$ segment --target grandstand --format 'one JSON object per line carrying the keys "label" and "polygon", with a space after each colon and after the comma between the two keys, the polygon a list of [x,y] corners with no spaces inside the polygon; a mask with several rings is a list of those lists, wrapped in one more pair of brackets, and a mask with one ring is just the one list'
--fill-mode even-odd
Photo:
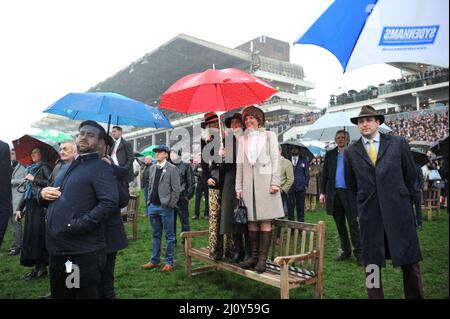
{"label": "grandstand", "polygon": [[[146,103],[158,107],[162,94],[178,79],[188,74],[202,72],[214,65],[216,69],[231,68],[238,68],[263,79],[279,90],[270,100],[260,106],[265,111],[269,126],[275,127],[280,132],[288,127],[275,124],[287,121],[295,122],[311,118],[311,114],[321,111],[314,106],[315,100],[307,96],[307,91],[315,88],[315,84],[305,80],[303,68],[299,65],[289,62],[289,43],[263,36],[251,40],[235,48],[230,48],[186,35],[180,34],[159,47],[88,90],[88,92],[115,92]],[[176,141],[169,141],[169,130],[133,127],[124,130],[124,138],[132,142],[135,151],[139,151],[151,144],[162,144],[173,145]],[[196,141],[199,133],[194,131],[193,127],[202,120],[203,114],[182,114],[162,109],[175,128],[185,127]],[[45,129],[50,127],[68,132],[76,131],[77,123],[55,115],[49,115],[32,125],[38,128]]]}

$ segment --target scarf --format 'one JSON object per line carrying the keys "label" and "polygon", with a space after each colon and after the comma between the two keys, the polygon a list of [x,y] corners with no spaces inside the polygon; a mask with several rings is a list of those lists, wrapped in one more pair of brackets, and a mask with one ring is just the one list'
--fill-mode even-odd
{"label": "scarf", "polygon": [[[35,178],[37,174],[42,166],[42,162],[37,162],[27,166],[27,173],[33,175]],[[33,184],[31,181],[27,180],[25,183],[25,190],[24,199],[31,199],[32,197],[32,188]]]}

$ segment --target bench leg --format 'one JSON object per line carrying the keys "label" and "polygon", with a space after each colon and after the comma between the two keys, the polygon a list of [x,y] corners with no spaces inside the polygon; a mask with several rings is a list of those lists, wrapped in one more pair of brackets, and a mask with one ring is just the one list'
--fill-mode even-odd
{"label": "bench leg", "polygon": [[281,299],[289,299],[289,287],[288,272],[289,274],[288,266],[287,264],[283,264],[280,268],[280,280],[281,286],[280,284]]}
{"label": "bench leg", "polygon": [[188,253],[192,246],[192,238],[189,237],[185,239],[185,270],[186,274],[190,277],[192,276],[192,258]]}
{"label": "bench leg", "polygon": [[317,279],[315,293],[315,298],[318,299],[323,299],[323,286],[322,277],[320,274]]}

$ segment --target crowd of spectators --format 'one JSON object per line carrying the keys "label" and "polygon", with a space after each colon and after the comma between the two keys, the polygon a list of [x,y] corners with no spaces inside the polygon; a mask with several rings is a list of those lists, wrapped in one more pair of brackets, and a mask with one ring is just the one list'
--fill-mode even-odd
{"label": "crowd of spectators", "polygon": [[393,134],[399,135],[405,137],[408,142],[413,141],[424,141],[433,142],[440,138],[448,135],[449,126],[448,123],[448,109],[446,112],[430,114],[421,114],[420,112],[411,117],[400,117],[387,119],[385,124],[393,130]]}

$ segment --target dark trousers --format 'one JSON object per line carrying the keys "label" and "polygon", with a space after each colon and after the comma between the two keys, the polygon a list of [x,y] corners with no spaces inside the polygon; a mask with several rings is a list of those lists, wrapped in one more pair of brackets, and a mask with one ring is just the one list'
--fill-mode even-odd
{"label": "dark trousers", "polygon": [[285,216],[288,216],[289,207],[288,198],[288,194],[287,194],[283,192],[281,192],[281,196],[282,200],[283,209]]}
{"label": "dark trousers", "polygon": [[[403,277],[404,294],[406,299],[424,299],[424,292],[422,283],[419,263],[415,263],[401,266]],[[381,269],[380,272],[379,284],[380,282],[379,288],[367,288],[368,296],[369,299],[384,299],[384,293],[382,285],[381,276]],[[371,273],[366,273],[366,278],[367,276]]]}
{"label": "dark trousers", "polygon": [[297,220],[300,222],[304,222],[304,214],[305,202],[306,190],[302,190],[300,191],[295,191],[288,194],[288,219],[291,220],[295,220],[294,213],[295,207],[297,210]]}
{"label": "dark trousers", "polygon": [[7,209],[3,210],[0,210],[0,248],[7,228],[9,219],[11,212]]}
{"label": "dark trousers", "polygon": [[205,207],[204,216],[209,216],[209,198],[208,187],[206,183],[200,182],[196,184],[195,197],[195,210],[194,214],[198,217],[200,214],[200,204],[203,196],[205,199]]}
{"label": "dark trousers", "polygon": [[[333,216],[336,224],[341,244],[341,248],[345,254],[351,255],[351,247],[349,237],[347,230],[347,222],[350,230],[350,236],[353,247],[353,252],[358,258],[361,252],[360,235],[359,224],[357,218],[357,214],[356,203],[352,202],[351,194],[345,189],[336,189],[334,201],[334,212]],[[352,208],[351,205],[355,205]]]}
{"label": "dark trousers", "polygon": [[[102,273],[104,269],[106,261],[106,254],[103,252],[95,252],[86,254],[74,255],[54,256],[50,257],[50,262],[49,266],[50,274],[50,287],[52,299],[94,299],[99,298],[99,290]],[[65,263],[69,260],[79,268],[79,288],[74,287],[69,289],[66,285],[66,277],[76,274],[76,268],[73,266],[73,273],[71,274],[66,273]],[[70,282],[75,282],[72,280],[67,280]]]}
{"label": "dark trousers", "polygon": [[418,226],[422,226],[422,192],[418,192],[412,196],[413,206],[414,204],[416,215],[416,221]]}
{"label": "dark trousers", "polygon": [[177,216],[179,216],[182,227],[182,232],[190,230],[189,223],[188,200],[185,198],[183,198],[178,201],[177,206],[179,207],[174,208],[174,232],[176,235],[177,223]]}
{"label": "dark trousers", "polygon": [[105,266],[101,274],[101,279],[99,293],[99,298],[104,299],[116,299],[114,284],[115,277],[114,276],[115,267],[116,259],[117,252],[113,252],[106,255],[106,261]]}

